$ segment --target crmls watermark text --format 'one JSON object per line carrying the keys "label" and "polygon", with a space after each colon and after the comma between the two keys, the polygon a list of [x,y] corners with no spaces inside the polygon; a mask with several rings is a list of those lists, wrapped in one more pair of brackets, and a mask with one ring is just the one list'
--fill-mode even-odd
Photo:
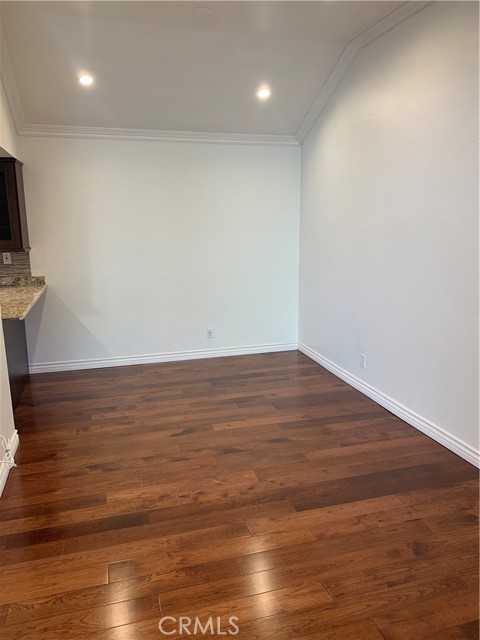
{"label": "crmls watermark text", "polygon": [[226,625],[219,616],[215,618],[211,616],[204,622],[198,617],[193,618],[186,616],[181,616],[177,618],[170,616],[163,616],[159,622],[159,629],[162,634],[169,636],[174,634],[187,636],[200,634],[204,635],[219,636],[235,636],[239,633],[238,618],[233,616],[229,617]]}

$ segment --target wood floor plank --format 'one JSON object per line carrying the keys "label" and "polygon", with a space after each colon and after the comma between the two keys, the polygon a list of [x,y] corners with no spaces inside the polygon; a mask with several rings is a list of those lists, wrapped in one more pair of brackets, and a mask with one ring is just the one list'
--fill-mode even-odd
{"label": "wood floor plank", "polygon": [[37,637],[54,638],[64,637],[67,633],[69,637],[81,637],[85,634],[97,630],[110,629],[152,616],[160,616],[160,611],[157,594],[150,595],[111,604],[71,612],[20,624],[7,625],[2,631],[2,640],[13,640]]}
{"label": "wood floor plank", "polygon": [[21,444],[0,504],[0,636],[6,640],[58,640],[65,637],[84,640],[159,640],[159,616],[219,616],[225,626],[230,615],[239,617],[240,640],[478,640],[478,470],[405,423],[298,352],[287,352],[84,371],[32,375],[15,414]]}
{"label": "wood floor plank", "polygon": [[[440,632],[454,625],[459,626],[478,621],[478,594],[469,592],[463,592],[446,599],[438,599],[426,600],[420,607],[418,604],[412,607],[412,611],[401,614],[397,612],[393,615],[380,617],[378,621],[379,627],[386,640],[413,640],[430,638],[433,633]],[[418,613],[422,608],[422,614]]]}
{"label": "wood floor plank", "polygon": [[157,594],[164,590],[170,590],[198,584],[202,582],[198,567],[190,567],[161,574],[155,574],[124,580],[111,582],[93,587],[73,590],[49,596],[25,599],[7,606],[8,612],[6,616],[7,624],[18,624],[51,617],[61,614],[74,612],[79,610],[141,598],[153,594]]}
{"label": "wood floor plank", "polygon": [[459,628],[461,632],[467,639],[471,640],[475,640],[478,638],[480,621],[477,619],[473,620],[473,621],[466,623],[460,625]]}
{"label": "wood floor plank", "polygon": [[[0,580],[2,587],[0,594],[0,604],[11,604],[27,597],[36,597],[52,595],[75,589],[94,587],[108,582],[108,568],[106,564],[94,567],[80,568],[65,572],[53,571],[38,574],[34,571],[16,568],[14,572],[9,575],[10,579],[3,576]],[[31,563],[25,563],[27,567]]]}
{"label": "wood floor plank", "polygon": [[[202,606],[215,606],[222,603],[225,597],[232,598],[246,597],[251,595],[263,593],[285,587],[300,586],[309,580],[316,583],[324,592],[325,589],[321,581],[315,580],[316,567],[308,564],[296,565],[295,570],[286,565],[267,570],[241,574],[233,577],[219,577],[215,580],[205,581],[201,584],[170,591],[163,589],[160,593],[162,608],[164,612],[183,606],[192,609]],[[327,602],[326,594],[322,594],[323,599]]]}

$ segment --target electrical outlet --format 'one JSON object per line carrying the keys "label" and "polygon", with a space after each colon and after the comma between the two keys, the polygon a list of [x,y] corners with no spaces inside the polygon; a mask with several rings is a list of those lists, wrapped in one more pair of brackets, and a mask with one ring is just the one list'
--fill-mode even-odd
{"label": "electrical outlet", "polygon": [[3,264],[12,264],[11,253],[9,252],[3,252],[2,255]]}
{"label": "electrical outlet", "polygon": [[362,369],[366,369],[367,363],[367,357],[365,353],[361,353],[360,360],[360,364]]}
{"label": "electrical outlet", "polygon": [[206,338],[209,339],[214,339],[214,329],[212,328],[207,328],[206,331]]}

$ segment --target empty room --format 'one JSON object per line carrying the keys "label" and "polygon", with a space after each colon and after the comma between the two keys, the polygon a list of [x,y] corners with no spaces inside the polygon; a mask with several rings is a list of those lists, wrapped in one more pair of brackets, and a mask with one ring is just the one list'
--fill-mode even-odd
{"label": "empty room", "polygon": [[245,640],[479,640],[479,3],[467,1],[92,1],[0,1],[0,623],[1,640],[147,640],[233,637]]}

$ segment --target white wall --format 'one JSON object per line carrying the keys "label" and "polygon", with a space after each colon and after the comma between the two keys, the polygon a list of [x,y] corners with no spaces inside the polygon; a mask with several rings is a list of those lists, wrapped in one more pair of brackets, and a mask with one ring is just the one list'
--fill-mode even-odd
{"label": "white wall", "polygon": [[[312,355],[325,358],[361,383],[365,383],[389,397],[423,427],[468,457],[478,448],[478,44],[478,8],[475,3],[438,3],[429,7],[366,48],[355,61],[330,104],[303,146],[300,266],[300,340]],[[367,353],[367,369],[360,369],[360,352]]]}
{"label": "white wall", "polygon": [[[0,460],[3,460],[5,456],[5,443],[14,455],[18,444],[18,435],[15,428],[13,414],[7,365],[2,322],[0,322],[0,435],[4,437],[6,442],[0,442]],[[10,466],[4,462],[0,462],[0,497],[2,493],[10,470]]]}
{"label": "white wall", "polygon": [[14,156],[16,156],[17,150],[17,138],[11,115],[10,109],[7,101],[3,84],[0,78],[0,146]]}
{"label": "white wall", "polygon": [[[435,3],[362,51],[302,149],[302,191],[299,328],[302,347],[381,399],[390,398],[393,406],[467,457],[478,447],[478,108],[477,9],[474,3]],[[32,369],[53,368],[109,363],[109,359],[179,352],[292,344],[297,338],[299,150],[294,148],[35,138],[15,138],[8,111],[0,101],[0,144],[24,160],[33,273],[47,276],[49,291],[27,320]],[[215,327],[215,341],[206,341],[205,328]],[[360,352],[368,354],[367,370],[360,369]]]}
{"label": "white wall", "polygon": [[[231,348],[268,350],[296,344],[297,332],[299,192],[300,149],[295,147],[252,146],[21,137],[19,141],[24,170],[33,274],[46,276],[49,288],[44,303],[37,306],[27,319],[30,363],[33,371],[44,370],[46,365],[78,368],[80,360],[89,360],[88,364],[108,364],[110,359],[176,352]],[[216,339],[206,340],[206,327],[214,327]]]}
{"label": "white wall", "polygon": [[[17,137],[5,91],[2,79],[0,75],[0,146],[13,156],[16,156],[17,152]],[[2,39],[2,30],[1,26],[2,22],[2,7],[0,2],[0,68],[3,62],[2,56],[4,55],[4,43]]]}
{"label": "white wall", "polygon": [[[3,326],[0,321],[0,435],[4,436],[13,452],[15,451],[18,444],[18,437],[14,424],[6,357],[3,333]],[[1,81],[0,82],[0,146],[13,155],[16,153],[16,136],[9,108]],[[6,464],[0,462],[0,496],[2,492],[8,476],[9,468]],[[0,445],[0,461],[4,456],[4,447]]]}

